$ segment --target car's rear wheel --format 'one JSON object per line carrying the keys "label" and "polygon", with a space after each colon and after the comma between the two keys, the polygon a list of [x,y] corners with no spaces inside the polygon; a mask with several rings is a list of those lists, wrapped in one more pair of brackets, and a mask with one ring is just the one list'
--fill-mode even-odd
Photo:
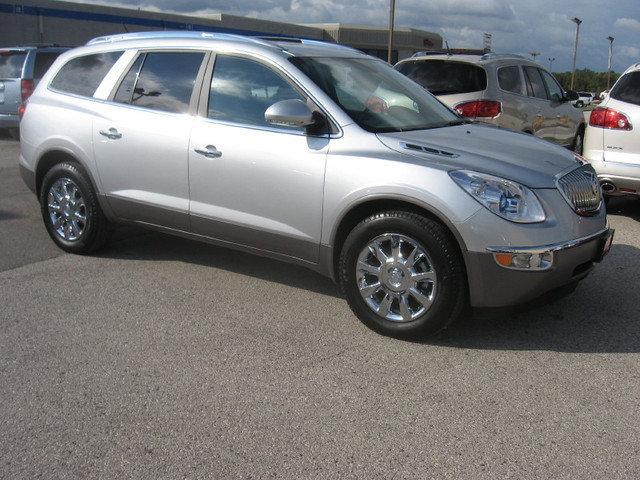
{"label": "car's rear wheel", "polygon": [[574,139],[572,149],[576,154],[582,155],[583,151],[584,139],[584,128],[581,127],[578,131]]}
{"label": "car's rear wheel", "polygon": [[466,277],[462,260],[454,239],[442,224],[418,214],[405,211],[388,211],[373,215],[356,225],[344,242],[339,263],[339,282],[351,308],[361,321],[371,328],[386,335],[397,337],[423,337],[437,333],[459,317],[467,303]]}
{"label": "car's rear wheel", "polygon": [[86,173],[77,164],[65,162],[54,166],[44,176],[40,190],[41,213],[48,232],[55,243],[62,249],[71,253],[83,254],[93,252],[105,243],[107,235],[107,221],[99,205],[96,194]]}

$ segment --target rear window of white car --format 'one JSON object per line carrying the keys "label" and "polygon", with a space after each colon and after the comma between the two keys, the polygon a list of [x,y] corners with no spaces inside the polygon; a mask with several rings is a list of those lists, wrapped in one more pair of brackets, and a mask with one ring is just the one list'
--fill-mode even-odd
{"label": "rear window of white car", "polygon": [[116,51],[87,55],[74,58],[69,61],[61,68],[52,81],[50,87],[58,91],[91,98],[106,75],[123,53],[122,51]]}
{"label": "rear window of white car", "polygon": [[21,78],[22,70],[26,56],[26,52],[6,50],[0,50],[0,79],[10,79]]}
{"label": "rear window of white car", "polygon": [[623,76],[616,84],[610,93],[610,97],[617,100],[636,105],[640,105],[640,71],[634,71]]}
{"label": "rear window of white car", "polygon": [[428,90],[434,95],[443,95],[458,94],[481,91],[487,89],[487,79],[485,70],[481,67],[469,63],[441,60],[418,60],[401,63],[396,68],[402,73]]}

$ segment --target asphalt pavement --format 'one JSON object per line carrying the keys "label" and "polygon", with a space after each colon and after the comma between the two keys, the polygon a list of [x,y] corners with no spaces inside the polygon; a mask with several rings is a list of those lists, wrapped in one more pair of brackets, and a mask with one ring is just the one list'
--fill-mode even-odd
{"label": "asphalt pavement", "polygon": [[19,145],[0,138],[0,478],[253,478],[500,478],[607,479],[640,477],[640,297],[638,285],[640,266],[640,201],[626,200],[612,203],[610,222],[618,231],[611,253],[569,298],[519,314],[497,313],[483,318],[466,318],[433,342],[413,343],[382,337],[359,324],[331,281],[299,267],[142,230],[121,228],[106,249],[93,256],[64,255],[49,239],[41,221],[37,201],[20,180],[16,161]]}

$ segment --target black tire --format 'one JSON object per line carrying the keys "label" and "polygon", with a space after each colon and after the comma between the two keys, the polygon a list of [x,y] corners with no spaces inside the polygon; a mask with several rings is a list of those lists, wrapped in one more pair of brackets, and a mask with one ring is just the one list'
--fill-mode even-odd
{"label": "black tire", "polygon": [[[39,194],[42,215],[47,231],[54,242],[64,251],[76,254],[87,254],[95,251],[104,245],[107,239],[108,229],[108,223],[100,206],[96,195],[88,176],[79,164],[65,162],[53,166],[44,176]],[[84,201],[85,206],[84,210],[86,219],[82,233],[76,239],[71,241],[63,238],[55,231],[48,207],[48,195],[50,187],[60,178],[69,178],[76,184]]]}
{"label": "black tire", "polygon": [[8,131],[10,137],[14,140],[19,141],[20,139],[20,132],[18,128],[9,128]]}
{"label": "black tire", "polygon": [[[353,312],[365,325],[382,334],[398,338],[423,338],[434,335],[444,329],[463,314],[468,304],[468,289],[464,265],[455,240],[451,234],[441,223],[412,212],[399,210],[380,212],[365,219],[355,226],[345,240],[340,254],[338,277],[340,286]],[[386,233],[401,234],[417,240],[428,252],[438,276],[438,285],[433,302],[428,310],[414,320],[399,322],[389,320],[377,314],[369,307],[360,294],[356,278],[356,264],[361,250],[367,246],[371,240]]]}
{"label": "black tire", "polygon": [[574,138],[574,140],[572,144],[572,151],[578,154],[578,155],[582,155],[583,151],[584,141],[584,127],[580,127]]}

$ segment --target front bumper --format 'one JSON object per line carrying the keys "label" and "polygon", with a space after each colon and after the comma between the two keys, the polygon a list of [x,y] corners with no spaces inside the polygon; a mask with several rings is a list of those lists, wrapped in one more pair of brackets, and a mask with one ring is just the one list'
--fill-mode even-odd
{"label": "front bumper", "polygon": [[[529,302],[551,291],[585,278],[595,265],[607,253],[614,231],[608,228],[586,237],[560,243],[535,247],[506,247],[502,250],[493,246],[485,253],[469,252],[468,259],[468,273],[471,296],[470,300],[473,307],[490,308],[512,306]],[[553,252],[553,264],[545,270],[532,271],[509,269],[499,265],[493,255],[502,251],[508,253]]]}
{"label": "front bumper", "polygon": [[20,120],[17,114],[0,114],[0,129],[11,128],[19,128]]}

